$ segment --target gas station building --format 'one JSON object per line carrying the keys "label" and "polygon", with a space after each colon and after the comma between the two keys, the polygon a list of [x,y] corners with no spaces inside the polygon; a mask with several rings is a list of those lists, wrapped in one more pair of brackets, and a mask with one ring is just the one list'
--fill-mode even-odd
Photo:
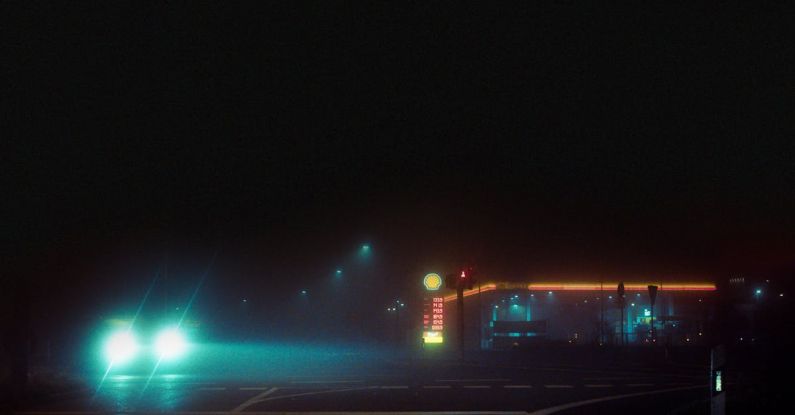
{"label": "gas station building", "polygon": [[[464,315],[465,345],[466,349],[499,350],[517,348],[543,343],[636,345],[653,342],[671,345],[702,344],[705,340],[706,324],[711,313],[716,289],[715,284],[710,282],[669,282],[636,280],[624,282],[625,292],[624,297],[623,318],[617,291],[618,281],[604,282],[564,282],[556,281],[510,282],[488,282],[464,291]],[[437,311],[430,308],[431,312],[443,313],[444,333],[430,333],[434,336],[444,336],[446,344],[457,337],[457,314],[456,294],[452,289],[432,293],[438,303],[442,297],[445,304],[433,306],[433,300],[426,298]],[[658,287],[653,313],[655,336],[651,335],[652,308],[648,288],[650,284]]]}

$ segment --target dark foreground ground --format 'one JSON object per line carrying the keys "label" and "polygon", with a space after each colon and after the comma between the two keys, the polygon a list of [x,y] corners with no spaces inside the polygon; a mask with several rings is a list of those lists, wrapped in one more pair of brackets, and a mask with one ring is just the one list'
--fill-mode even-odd
{"label": "dark foreground ground", "polygon": [[[706,350],[692,348],[669,353],[650,349],[608,350],[588,348],[537,350],[515,352],[470,354],[463,361],[440,354],[421,354],[372,349],[329,348],[313,346],[248,344],[197,345],[189,358],[177,364],[155,366],[149,362],[111,369],[107,374],[99,367],[73,367],[57,373],[42,371],[23,400],[4,409],[18,413],[208,413],[303,411],[307,412],[362,411],[398,412],[409,411],[491,411],[548,414],[640,412],[646,414],[708,414],[708,368],[705,363]],[[764,405],[756,401],[759,382],[744,372],[742,376],[731,374],[728,379],[729,413],[746,413],[753,409],[771,413],[782,404],[766,395]]]}

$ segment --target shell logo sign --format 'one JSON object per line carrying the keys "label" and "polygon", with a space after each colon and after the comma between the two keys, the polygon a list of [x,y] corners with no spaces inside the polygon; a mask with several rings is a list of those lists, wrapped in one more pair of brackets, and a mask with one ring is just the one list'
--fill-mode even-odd
{"label": "shell logo sign", "polygon": [[442,284],[442,278],[438,274],[434,273],[429,273],[423,278],[423,283],[426,289],[430,291],[434,291],[439,290]]}

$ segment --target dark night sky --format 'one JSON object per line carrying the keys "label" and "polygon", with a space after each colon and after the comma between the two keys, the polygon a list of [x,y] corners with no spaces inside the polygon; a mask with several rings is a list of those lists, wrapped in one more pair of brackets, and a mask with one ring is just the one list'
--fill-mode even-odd
{"label": "dark night sky", "polygon": [[795,158],[792,146],[795,58],[789,26],[795,14],[793,4],[747,5],[583,5],[579,2],[525,3],[519,8],[491,5],[470,8],[434,2],[410,5],[375,3],[360,7],[311,3],[207,5],[167,3],[143,4],[25,3],[4,7],[3,59],[5,118],[1,155],[6,190],[2,236],[8,276],[25,274],[41,282],[68,281],[59,294],[89,293],[118,284],[122,268],[161,263],[164,256],[187,269],[219,252],[215,271],[239,286],[261,289],[264,280],[292,290],[323,277],[365,240],[372,242],[380,273],[395,290],[404,290],[425,270],[472,262],[487,274],[516,279],[530,275],[598,274],[723,275],[729,272],[792,271],[795,266]]}

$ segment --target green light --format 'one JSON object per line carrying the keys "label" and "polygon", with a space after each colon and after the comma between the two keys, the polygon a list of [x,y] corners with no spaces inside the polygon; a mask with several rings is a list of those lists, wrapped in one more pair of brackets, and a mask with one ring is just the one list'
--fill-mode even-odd
{"label": "green light", "polygon": [[341,269],[337,269],[335,272],[336,276],[338,276],[338,277],[342,275],[342,271]]}
{"label": "green light", "polygon": [[362,257],[367,257],[370,255],[371,251],[371,246],[368,244],[362,244],[359,251],[359,255]]}

